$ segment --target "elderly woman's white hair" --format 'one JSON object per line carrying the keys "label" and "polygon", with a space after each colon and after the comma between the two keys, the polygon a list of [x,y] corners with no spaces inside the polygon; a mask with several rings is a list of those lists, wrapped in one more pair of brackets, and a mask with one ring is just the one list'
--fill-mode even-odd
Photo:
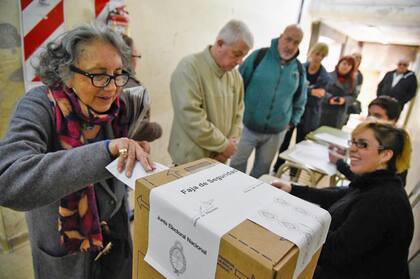
{"label": "elderly woman's white hair", "polygon": [[217,40],[222,39],[227,45],[231,45],[241,40],[245,42],[250,49],[252,49],[254,41],[253,36],[246,24],[244,22],[237,20],[230,20],[220,31],[217,37]]}
{"label": "elderly woman's white hair", "polygon": [[57,86],[61,84],[72,77],[73,73],[70,71],[69,66],[77,62],[81,51],[86,44],[95,40],[100,40],[113,46],[117,51],[121,57],[124,69],[131,72],[130,64],[131,52],[129,48],[122,39],[121,35],[106,26],[95,24],[91,24],[78,27],[61,35],[56,41],[48,43],[44,52],[39,55],[39,64],[35,66],[36,74],[40,76],[43,83],[49,86]]}

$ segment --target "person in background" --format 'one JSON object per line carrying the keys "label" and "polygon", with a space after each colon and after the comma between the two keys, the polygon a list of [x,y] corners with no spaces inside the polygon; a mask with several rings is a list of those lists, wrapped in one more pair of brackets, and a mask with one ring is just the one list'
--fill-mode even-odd
{"label": "person in background", "polygon": [[356,97],[359,96],[363,82],[363,76],[360,70],[359,69],[362,59],[361,53],[359,52],[356,52],[352,53],[352,55],[355,60],[355,69],[354,71],[356,88],[355,86],[355,93]]}
{"label": "person in background", "polygon": [[[322,100],[326,93],[325,90],[329,81],[329,76],[326,70],[321,63],[324,58],[328,55],[328,47],[325,43],[319,42],[313,46],[309,52],[308,62],[303,64],[306,74],[306,78],[308,82],[307,93],[307,100],[304,112],[300,122],[297,126],[296,142],[300,142],[305,139],[307,134],[319,127],[319,125],[321,114],[321,108]],[[294,129],[292,128],[287,132],[283,142],[280,147],[279,154],[288,149]],[[285,161],[279,157],[278,157],[273,169],[274,173],[276,173],[278,169]]]}
{"label": "person in background", "polygon": [[368,108],[368,118],[372,117],[376,119],[384,121],[389,122],[393,125],[396,125],[401,113],[402,108],[399,103],[396,99],[388,96],[380,96],[375,99],[369,103]]}
{"label": "person in background", "polygon": [[377,90],[377,96],[387,95],[394,98],[400,103],[402,110],[405,104],[409,101],[416,95],[417,89],[417,79],[415,73],[412,71],[408,70],[409,62],[407,58],[404,57],[399,59],[396,70],[391,71],[386,73],[384,77],[378,85]]}
{"label": "person in background", "polygon": [[283,140],[288,129],[296,126],[299,122],[304,110],[306,101],[306,82],[304,70],[297,58],[299,51],[298,47],[303,37],[303,30],[297,25],[288,25],[279,38],[272,39],[270,47],[265,52],[257,66],[255,62],[263,49],[255,51],[248,57],[239,69],[246,85],[245,96],[244,129],[238,147],[238,151],[231,160],[230,166],[245,173],[246,171],[248,158],[255,148],[255,160],[250,175],[257,178],[264,174],[269,173],[272,161]]}
{"label": "person in background", "polygon": [[122,37],[127,46],[130,48],[131,52],[131,57],[130,61],[132,74],[129,81],[126,86],[127,87],[132,82],[134,82],[133,86],[135,86],[141,83],[140,82],[135,76],[136,71],[138,64],[138,60],[140,60],[142,56],[139,53],[137,48],[134,43],[133,39],[129,36],[125,34],[122,34]]}
{"label": "person in background", "polygon": [[151,111],[150,106],[150,96],[149,92],[135,76],[135,70],[138,64],[137,60],[141,58],[141,55],[139,55],[137,50],[131,37],[124,34],[123,33],[122,37],[124,41],[131,50],[131,60],[130,58],[131,72],[130,79],[124,87],[124,90],[130,92],[129,96],[136,97],[136,102],[130,102],[133,104],[140,104],[140,108],[133,108],[133,110],[141,110],[142,114],[139,118],[137,122],[137,126],[133,126],[129,132],[129,137],[132,131],[136,131],[140,136],[139,141],[140,139],[142,145],[146,150],[150,150],[149,142],[151,142],[161,137],[162,133],[162,129],[160,124],[154,122],[150,122],[150,115]]}
{"label": "person in background", "polygon": [[355,82],[354,78],[355,60],[352,56],[343,56],[336,66],[334,71],[330,73],[330,82],[327,88],[327,92],[326,96],[323,100],[320,126],[328,126],[340,129],[343,127],[347,118],[347,108],[355,99]]}
{"label": "person in background", "polygon": [[[127,137],[131,137],[134,131],[138,134],[138,139],[139,143],[146,152],[150,153],[151,148],[149,143],[161,137],[162,135],[162,128],[158,123],[150,122],[150,118],[151,108],[149,92],[148,91],[135,76],[138,63],[137,62],[141,57],[136,47],[132,38],[125,34],[122,34],[122,38],[131,51],[130,67],[131,69],[130,79],[124,87],[125,91],[129,92],[128,96],[136,99],[128,103],[134,106],[138,106],[130,108],[134,111],[142,111],[137,120],[135,125],[131,126]],[[130,221],[134,221],[134,210],[129,208],[128,214]]]}
{"label": "person in background", "polygon": [[406,193],[401,184],[401,180],[395,174],[401,160],[411,154],[411,143],[406,132],[387,123],[371,122],[363,122],[357,126],[352,133],[350,151],[351,169],[358,177],[350,183],[350,187],[335,187],[319,189],[277,181],[271,183],[276,187],[292,194],[307,201],[318,204],[331,213],[331,224],[313,278],[409,278],[408,269],[408,254],[410,243],[413,237],[414,223],[412,210]]}
{"label": "person in background", "polygon": [[355,51],[352,55],[355,60],[354,79],[355,84],[354,97],[351,103],[348,104],[346,113],[346,117],[343,124],[347,124],[350,114],[360,114],[361,112],[361,105],[360,101],[356,100],[360,93],[363,81],[363,76],[360,70],[359,69],[361,63],[362,57],[360,53]]}
{"label": "person in background", "polygon": [[[368,107],[368,119],[371,118],[390,123],[395,126],[399,118],[401,111],[400,105],[397,100],[388,96],[380,96],[371,102]],[[337,170],[345,176],[349,181],[353,181],[356,176],[351,170],[349,164],[345,160],[345,150],[336,146],[331,145],[329,148],[329,158],[330,162],[336,165]],[[397,166],[397,174],[401,180],[404,188],[406,184],[406,179],[410,162],[410,157],[400,160],[400,162],[407,161],[402,165]]]}
{"label": "person in background", "polygon": [[147,172],[155,169],[149,155],[136,140],[138,136],[134,131],[131,139],[127,137],[130,127],[134,125],[142,111],[133,111],[132,98],[121,91],[129,80],[130,62],[130,51],[119,34],[108,28],[95,25],[89,25],[76,28],[62,35],[59,40],[49,43],[40,55],[36,71],[45,85],[31,89],[19,102],[11,119],[9,129],[5,137],[0,143],[0,205],[21,211],[25,211],[32,251],[35,278],[131,278],[132,262],[132,246],[127,213],[127,196],[124,184],[113,178],[105,167],[118,157],[118,171],[131,176],[134,165],[138,160]]}
{"label": "person in background", "polygon": [[171,78],[170,89],[174,114],[168,150],[174,163],[178,165],[206,157],[210,157],[224,163],[236,152],[237,139],[240,135],[243,110],[243,97],[244,93],[242,80],[238,71],[235,67],[243,63],[243,59],[253,46],[253,37],[247,26],[243,22],[236,20],[231,20],[221,29],[214,44],[205,48],[202,52],[187,56],[179,62]]}

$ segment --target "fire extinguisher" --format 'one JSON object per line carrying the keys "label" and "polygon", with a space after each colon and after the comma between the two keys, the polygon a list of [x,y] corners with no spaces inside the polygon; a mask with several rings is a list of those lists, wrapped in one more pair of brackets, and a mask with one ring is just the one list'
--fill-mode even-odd
{"label": "fire extinguisher", "polygon": [[107,25],[116,31],[120,33],[127,33],[128,29],[129,21],[128,12],[125,5],[124,5],[117,7],[110,11],[108,14],[106,21]]}

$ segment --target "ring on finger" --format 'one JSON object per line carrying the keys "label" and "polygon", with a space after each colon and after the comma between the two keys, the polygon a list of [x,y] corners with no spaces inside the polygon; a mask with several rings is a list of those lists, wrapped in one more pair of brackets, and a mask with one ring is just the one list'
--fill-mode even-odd
{"label": "ring on finger", "polygon": [[119,151],[119,156],[124,157],[122,158],[126,158],[128,155],[128,149],[126,148],[120,148]]}

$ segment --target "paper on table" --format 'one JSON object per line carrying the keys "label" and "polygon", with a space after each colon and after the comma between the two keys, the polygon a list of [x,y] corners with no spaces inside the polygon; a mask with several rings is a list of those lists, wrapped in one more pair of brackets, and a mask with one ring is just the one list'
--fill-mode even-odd
{"label": "paper on table", "polygon": [[314,136],[315,139],[318,140],[326,142],[332,144],[337,145],[344,148],[348,148],[348,140],[349,138],[344,139],[344,138],[332,135],[333,134],[325,133],[319,133]]}
{"label": "paper on table", "polygon": [[328,175],[334,175],[337,171],[336,166],[329,162],[328,147],[323,145],[307,141],[304,141],[297,144],[293,147],[293,152],[289,153],[289,157],[295,161],[302,164],[307,165],[316,169],[320,170],[324,172]]}
{"label": "paper on table", "polygon": [[150,172],[146,172],[139,162],[138,161],[136,162],[133,170],[132,175],[130,178],[126,176],[125,171],[121,172],[117,171],[117,166],[118,158],[112,162],[108,165],[106,167],[107,170],[114,176],[129,187],[134,190],[135,188],[135,183],[137,179],[151,175],[167,169],[169,168],[161,164],[154,162],[156,169]]}

